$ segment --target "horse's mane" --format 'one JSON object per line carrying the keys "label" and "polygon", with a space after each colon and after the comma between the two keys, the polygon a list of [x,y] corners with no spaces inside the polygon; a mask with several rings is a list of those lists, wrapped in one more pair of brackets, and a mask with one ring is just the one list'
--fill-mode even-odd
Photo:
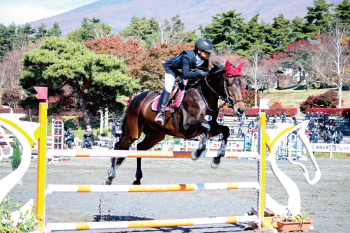
{"label": "horse's mane", "polygon": [[218,63],[220,62],[214,61],[211,63],[213,64],[213,68],[210,70],[210,74],[216,74],[220,72],[223,72],[225,68],[225,67],[220,64]]}

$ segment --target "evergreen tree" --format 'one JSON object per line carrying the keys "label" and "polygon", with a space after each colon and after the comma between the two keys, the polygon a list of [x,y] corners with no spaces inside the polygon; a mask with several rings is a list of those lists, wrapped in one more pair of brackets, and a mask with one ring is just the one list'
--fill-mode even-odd
{"label": "evergreen tree", "polygon": [[[24,67],[23,72],[23,77],[20,81],[21,86],[31,94],[35,91],[31,88],[34,86],[48,86],[50,96],[60,96],[63,92],[63,87],[70,87],[72,95],[79,99],[79,103],[83,114],[86,126],[89,124],[89,118],[86,110],[96,111],[101,107],[108,107],[111,111],[116,110],[121,107],[116,101],[116,96],[125,94],[129,95],[139,88],[138,80],[128,77],[125,73],[126,68],[121,60],[116,59],[110,55],[99,54],[95,54],[87,50],[82,43],[75,43],[67,39],[54,37],[47,40],[37,49],[32,50],[24,55],[23,62]],[[58,98],[58,103],[52,103],[58,106],[63,106]]]}
{"label": "evergreen tree", "polygon": [[306,33],[305,24],[303,20],[303,18],[297,16],[292,20],[291,25],[292,31],[291,36],[293,40],[297,40],[306,39],[307,37]]}
{"label": "evergreen tree", "polygon": [[11,165],[13,170],[16,170],[19,166],[21,162],[21,155],[22,155],[20,146],[19,142],[16,137],[13,144],[13,153],[11,161]]}
{"label": "evergreen tree", "polygon": [[278,52],[283,51],[287,44],[291,42],[292,41],[291,36],[292,38],[291,29],[292,31],[290,20],[286,19],[285,19],[283,14],[279,14],[279,16],[274,18],[274,22],[271,26],[271,32],[268,37],[271,45],[273,49],[272,52]]}
{"label": "evergreen tree", "polygon": [[269,32],[270,34],[270,26],[262,21],[261,25],[258,21],[259,17],[259,14],[257,14],[242,27],[242,39],[237,43],[235,52],[240,55],[250,59],[253,52],[253,51],[257,50],[261,53],[263,53],[270,52],[272,49],[271,45],[267,43],[266,39],[268,35]]}
{"label": "evergreen tree", "polygon": [[347,27],[350,27],[349,24],[350,14],[350,4],[349,0],[344,0],[336,6],[334,10],[336,13],[335,15],[336,19],[340,21],[340,23],[344,23],[349,25]]}
{"label": "evergreen tree", "polygon": [[5,25],[1,24],[0,25],[0,60],[1,62],[2,58],[6,53],[8,51],[12,48],[11,35],[11,34],[9,30]]}
{"label": "evergreen tree", "polygon": [[225,13],[217,14],[211,18],[213,18],[212,23],[206,25],[205,27],[201,26],[200,28],[202,36],[209,39],[213,42],[215,49],[219,52],[226,50],[240,50],[246,46],[248,46],[244,40],[244,38],[242,34],[244,30],[245,25],[244,18],[241,13],[236,13],[235,9]]}
{"label": "evergreen tree", "polygon": [[98,19],[94,17],[91,19],[85,18],[84,17],[82,22],[81,23],[81,27],[71,32],[67,35],[67,39],[69,39],[73,41],[73,42],[77,42],[93,40],[98,39],[104,37],[115,37],[114,33],[113,28],[105,23],[104,23],[99,19]]}
{"label": "evergreen tree", "polygon": [[123,38],[146,40],[152,37],[154,37],[154,35],[159,29],[159,24],[155,18],[153,16],[150,20],[145,17],[139,18],[135,16],[133,17],[132,17],[130,25],[126,28],[119,32],[119,35]]}
{"label": "evergreen tree", "polygon": [[46,25],[42,23],[39,27],[37,27],[36,33],[35,35],[36,39],[41,39],[46,37],[47,36],[47,32],[48,32],[46,28]]}
{"label": "evergreen tree", "polygon": [[28,23],[23,26],[24,27],[18,26],[17,33],[19,38],[19,42],[18,43],[20,47],[26,46],[27,45],[31,42],[35,42],[35,37],[33,37],[31,36],[35,33],[35,29]]}
{"label": "evergreen tree", "polygon": [[306,36],[311,37],[316,34],[322,34],[328,31],[332,24],[332,19],[333,15],[330,12],[330,7],[334,5],[332,4],[327,4],[326,0],[314,0],[314,6],[312,7],[307,7],[308,11],[307,15],[304,18],[306,19],[305,30],[308,35]]}
{"label": "evergreen tree", "polygon": [[55,22],[52,28],[48,30],[48,36],[53,37],[59,37],[61,35],[62,31],[60,28],[59,24],[56,22]]}

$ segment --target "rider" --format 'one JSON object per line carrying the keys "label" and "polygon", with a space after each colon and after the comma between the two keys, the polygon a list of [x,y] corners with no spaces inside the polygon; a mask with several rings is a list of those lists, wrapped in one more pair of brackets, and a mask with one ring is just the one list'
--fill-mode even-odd
{"label": "rider", "polygon": [[88,125],[86,131],[84,133],[84,138],[81,144],[81,149],[83,149],[85,142],[88,142],[90,144],[90,148],[92,148],[92,144],[93,138],[94,137],[93,132],[90,126],[91,125]]}
{"label": "rider", "polygon": [[[169,95],[173,88],[176,77],[180,76],[185,79],[189,79],[196,80],[203,77],[207,76],[209,71],[209,58],[212,52],[214,52],[213,45],[210,40],[205,38],[201,38],[196,41],[194,50],[185,50],[180,54],[172,58],[163,61],[162,65],[165,72],[165,82],[164,87],[161,94],[158,106],[157,114],[155,118],[155,121],[163,126],[165,119],[164,114],[164,110],[168,102]],[[180,68],[182,71],[182,75],[179,71]]]}

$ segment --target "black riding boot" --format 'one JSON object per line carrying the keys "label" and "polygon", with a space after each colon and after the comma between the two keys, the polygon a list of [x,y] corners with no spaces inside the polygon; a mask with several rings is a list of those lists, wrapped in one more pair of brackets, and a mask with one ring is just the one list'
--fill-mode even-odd
{"label": "black riding boot", "polygon": [[165,89],[166,88],[163,88],[159,101],[157,114],[155,120],[158,123],[162,125],[164,125],[165,118],[164,113],[165,108],[168,102],[169,94]]}

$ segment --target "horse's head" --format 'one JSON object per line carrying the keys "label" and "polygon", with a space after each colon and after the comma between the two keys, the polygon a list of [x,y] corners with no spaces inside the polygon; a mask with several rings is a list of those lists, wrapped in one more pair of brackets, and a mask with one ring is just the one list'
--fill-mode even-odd
{"label": "horse's head", "polygon": [[226,100],[231,106],[232,104],[233,114],[237,116],[241,116],[244,113],[245,109],[244,100],[241,93],[241,69],[244,63],[245,62],[243,62],[235,68],[231,66],[229,60],[227,60],[226,63],[223,75],[223,88],[226,95]]}

